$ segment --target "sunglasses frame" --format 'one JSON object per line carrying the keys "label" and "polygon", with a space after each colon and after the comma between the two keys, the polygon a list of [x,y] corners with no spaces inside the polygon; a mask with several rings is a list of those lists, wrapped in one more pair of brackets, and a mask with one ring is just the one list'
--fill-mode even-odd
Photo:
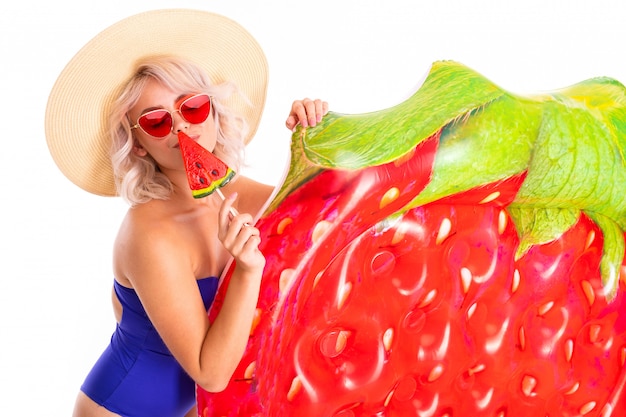
{"label": "sunglasses frame", "polygon": [[[131,126],[131,130],[139,128],[143,132],[149,136],[159,139],[163,139],[167,137],[172,131],[174,127],[173,117],[173,113],[177,113],[177,112],[181,115],[182,119],[191,124],[199,124],[205,122],[209,117],[211,113],[213,105],[212,102],[212,98],[209,94],[205,93],[197,93],[199,94],[194,94],[184,99],[180,104],[176,110],[170,111],[164,108],[154,109],[141,114],[136,121],[135,125]],[[170,122],[171,126],[169,128],[168,133],[162,136],[157,136],[147,132],[139,122],[141,118],[151,113],[158,112],[163,112],[163,111],[170,115]],[[191,122],[185,117],[183,113],[182,108],[187,102],[201,96],[205,96],[208,98],[209,110],[205,119],[199,122],[195,123]]]}

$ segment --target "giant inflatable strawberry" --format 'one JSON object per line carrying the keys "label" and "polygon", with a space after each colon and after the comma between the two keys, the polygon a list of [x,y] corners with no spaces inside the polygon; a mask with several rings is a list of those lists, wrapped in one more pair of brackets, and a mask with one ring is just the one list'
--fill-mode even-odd
{"label": "giant inflatable strawberry", "polygon": [[[258,223],[267,260],[257,312],[245,355],[225,392],[213,394],[197,389],[199,416],[341,417],[374,416],[452,417],[483,416],[503,417],[626,416],[626,269],[624,265],[626,217],[626,89],[614,79],[597,78],[541,95],[523,96],[509,93],[458,62],[436,62],[419,91],[398,106],[367,114],[328,114],[319,126],[294,133],[290,169],[277,195]],[[217,314],[229,277],[227,273],[209,316]]]}

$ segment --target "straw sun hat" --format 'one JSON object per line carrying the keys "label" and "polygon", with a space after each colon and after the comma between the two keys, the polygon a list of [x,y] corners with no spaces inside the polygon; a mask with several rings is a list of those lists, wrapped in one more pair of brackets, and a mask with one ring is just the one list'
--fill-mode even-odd
{"label": "straw sun hat", "polygon": [[137,61],[143,57],[158,55],[173,55],[187,59],[205,70],[215,85],[226,80],[234,82],[252,104],[247,103],[240,95],[235,95],[224,103],[246,118],[250,127],[250,133],[246,140],[247,144],[257,130],[265,101],[268,76],[267,62],[264,53],[254,38],[239,24],[223,16],[204,11],[184,9],[166,9],[145,12],[121,20],[98,34],[73,57],[60,74],[49,96],[45,119],[45,133],[52,157],[64,175],[78,186],[97,195],[112,196],[117,194],[110,157],[110,141],[107,131],[107,119],[112,101],[120,92],[124,84],[134,73]]}

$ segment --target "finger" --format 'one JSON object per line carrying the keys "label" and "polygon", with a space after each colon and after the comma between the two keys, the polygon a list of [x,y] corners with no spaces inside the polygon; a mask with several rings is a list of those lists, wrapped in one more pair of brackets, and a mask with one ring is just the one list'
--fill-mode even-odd
{"label": "finger", "polygon": [[286,126],[289,130],[294,131],[297,124],[296,118],[292,115],[290,114],[286,121]]}
{"label": "finger", "polygon": [[260,255],[263,259],[263,255],[259,247],[261,243],[261,239],[260,236],[253,235],[246,242],[242,250],[242,257],[245,257],[247,261],[259,260],[258,258]]}
{"label": "finger", "polygon": [[323,104],[321,100],[315,100],[315,112],[314,114],[316,118],[316,123],[321,121],[323,109]]}
{"label": "finger", "polygon": [[300,100],[294,107],[294,111],[296,115],[296,118],[302,127],[309,127],[309,124],[306,118],[306,109],[304,106],[304,102],[303,104]]}
{"label": "finger", "polygon": [[241,226],[237,231],[237,226],[233,226],[229,232],[229,239],[227,239],[227,248],[231,253],[236,258],[246,251],[252,251],[257,249],[260,242],[260,233],[258,229],[253,226]]}
{"label": "finger", "polygon": [[319,123],[322,119],[324,115],[328,112],[328,103],[324,101],[318,99],[316,100],[315,101],[315,110],[316,122]]}
{"label": "finger", "polygon": [[303,105],[305,109],[306,115],[305,117],[309,126],[314,127],[318,121],[316,113],[317,113],[317,100],[309,100],[307,99],[303,101]]}
{"label": "finger", "polygon": [[299,122],[304,129],[309,126],[307,115],[307,104],[312,101],[306,97],[305,99],[294,102],[292,108],[292,114],[294,114],[296,118],[297,122]]}
{"label": "finger", "polygon": [[222,240],[226,233],[233,217],[232,212],[233,204],[237,197],[237,193],[235,192],[223,200],[219,210],[218,216],[219,230],[218,238]]}
{"label": "finger", "polygon": [[253,269],[262,271],[265,265],[266,260],[262,252],[259,248],[259,245],[261,241],[258,236],[252,236],[247,243],[237,260],[237,265],[241,268],[249,269]]}
{"label": "finger", "polygon": [[243,227],[252,225],[254,218],[248,213],[240,214],[233,206],[233,204],[238,195],[236,192],[224,199],[220,207],[218,223],[219,222],[218,238],[224,242],[230,232],[231,239],[236,238],[237,231]]}
{"label": "finger", "polygon": [[229,223],[227,232],[227,236],[229,236],[231,241],[238,238],[238,237],[243,231],[250,232],[256,232],[258,235],[258,231],[253,225],[253,217],[247,213],[243,213],[231,218]]}
{"label": "finger", "polygon": [[257,229],[256,232],[252,230],[247,229],[256,229],[252,227],[247,227],[244,233],[241,234],[241,238],[243,242],[243,249],[252,250],[257,250],[261,240],[260,234]]}

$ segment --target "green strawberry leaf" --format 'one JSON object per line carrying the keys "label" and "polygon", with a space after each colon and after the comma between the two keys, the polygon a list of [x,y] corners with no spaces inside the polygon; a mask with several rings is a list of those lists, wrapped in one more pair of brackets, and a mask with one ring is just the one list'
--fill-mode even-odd
{"label": "green strawberry leaf", "polygon": [[520,244],[516,252],[515,260],[520,259],[531,247],[535,245],[548,243],[557,239],[570,228],[575,225],[580,215],[580,211],[576,209],[569,209],[551,208],[545,209],[531,208],[516,206],[518,207],[509,207],[508,211],[515,224],[520,240]]}
{"label": "green strawberry leaf", "polygon": [[423,85],[406,101],[387,109],[369,113],[350,115],[329,112],[316,127],[307,129],[303,138],[305,155],[312,163],[325,167],[356,169],[390,162],[409,152],[417,145],[438,131],[444,126],[502,96],[505,92],[481,75],[462,65],[451,61],[435,62]]}
{"label": "green strawberry leaf", "polygon": [[439,148],[436,156],[431,183],[410,203],[409,208],[421,205],[486,184],[516,175],[526,170],[531,159],[535,140],[539,130],[540,110],[538,106],[517,99],[507,94],[445,127],[442,133]]}
{"label": "green strawberry leaf", "polygon": [[613,143],[620,155],[622,163],[626,163],[626,135],[623,134],[626,132],[626,88],[617,80],[605,77],[597,77],[579,83],[559,91],[553,96],[557,97],[562,96],[578,102],[590,109],[598,119],[602,120],[609,131],[610,137]]}
{"label": "green strawberry leaf", "polygon": [[589,212],[585,213],[594,220],[603,233],[604,243],[603,253],[600,266],[605,295],[608,301],[615,298],[619,284],[619,278],[621,265],[624,257],[625,249],[625,245],[624,232],[617,223],[610,218],[597,213]]}
{"label": "green strawberry leaf", "polygon": [[558,208],[577,208],[582,210],[595,212],[611,218],[619,224],[622,229],[626,229],[626,198],[623,191],[626,187],[626,172],[620,152],[610,131],[594,111],[572,105],[565,106],[557,102],[544,103],[541,127],[533,148],[533,155],[529,165],[528,175],[513,204],[535,207]]}

